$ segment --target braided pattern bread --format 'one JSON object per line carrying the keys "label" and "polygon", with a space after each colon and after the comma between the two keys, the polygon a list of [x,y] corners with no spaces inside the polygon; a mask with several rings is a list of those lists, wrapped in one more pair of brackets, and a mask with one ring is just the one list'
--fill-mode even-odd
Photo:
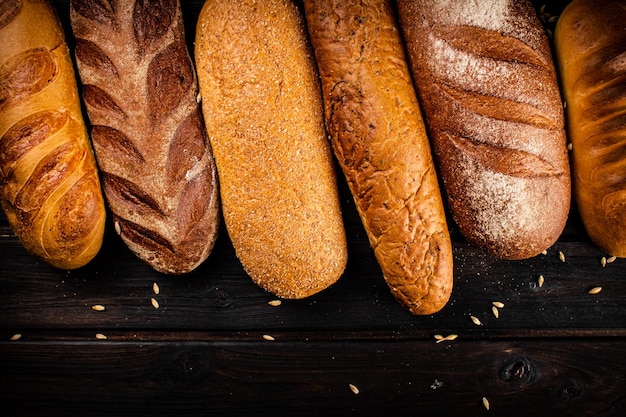
{"label": "braided pattern bread", "polygon": [[70,14],[72,28],[76,37],[76,57],[80,76],[84,86],[83,96],[92,126],[91,133],[95,151],[101,171],[106,198],[111,209],[118,233],[135,254],[160,272],[178,274],[191,271],[207,258],[215,242],[219,216],[216,169],[196,98],[198,93],[195,71],[186,47],[180,6],[177,0],[149,1],[110,1],[83,0],[72,2]]}

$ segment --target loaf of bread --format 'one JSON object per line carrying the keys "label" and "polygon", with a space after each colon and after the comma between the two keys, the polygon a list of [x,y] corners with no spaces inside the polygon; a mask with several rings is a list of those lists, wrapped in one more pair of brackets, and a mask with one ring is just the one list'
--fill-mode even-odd
{"label": "loaf of bread", "polygon": [[219,198],[216,168],[197,99],[198,89],[194,66],[187,49],[179,0],[129,1],[111,3],[92,0],[71,1],[70,14],[72,29],[76,38],[76,58],[80,77],[84,86],[83,97],[92,127],[91,135],[101,174],[105,194],[117,232],[133,252],[157,271],[170,274],[181,274],[191,272],[206,259],[212,250],[217,236],[219,219]]}
{"label": "loaf of bread", "polygon": [[105,226],[106,212],[95,160],[82,114],[73,65],[63,30],[52,6],[45,1],[11,0],[3,1],[0,7],[0,112],[0,200],[12,229],[26,250],[38,258],[59,269],[76,269],[90,262],[101,248]]}
{"label": "loaf of bread", "polygon": [[257,285],[281,298],[302,298],[315,294],[336,282],[343,272],[347,261],[347,246],[340,205],[331,149],[325,134],[319,81],[303,18],[295,4],[288,0],[272,0],[257,2],[250,0],[207,0],[204,5],[197,21],[195,56],[205,121],[213,149],[220,179],[220,190],[225,226],[242,266]]}
{"label": "loaf of bread", "polygon": [[466,239],[492,256],[504,259],[523,259],[532,257],[551,247],[563,231],[570,209],[570,175],[562,103],[548,39],[530,1],[520,0],[467,1],[443,0],[437,2],[422,0],[399,0],[398,14],[418,94],[432,143],[435,159],[452,215]]}
{"label": "loaf of bread", "polygon": [[575,0],[566,7],[557,22],[554,41],[562,89],[566,102],[567,128],[572,147],[571,158],[574,197],[585,228],[594,243],[609,254],[620,257],[626,257],[626,2],[617,0]]}
{"label": "loaf of bread", "polygon": [[308,28],[321,78],[326,124],[335,154],[346,178],[369,240],[386,282],[399,303],[413,313],[420,315],[436,313],[448,302],[453,285],[453,258],[442,198],[426,132],[391,3],[387,0],[360,2],[328,0],[305,0],[304,5]]}

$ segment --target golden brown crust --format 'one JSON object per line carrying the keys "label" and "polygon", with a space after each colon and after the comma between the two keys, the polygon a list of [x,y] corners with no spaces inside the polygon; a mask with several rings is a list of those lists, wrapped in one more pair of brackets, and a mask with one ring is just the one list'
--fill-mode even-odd
{"label": "golden brown crust", "polygon": [[99,252],[102,243],[105,221],[105,209],[95,161],[82,116],[73,66],[61,26],[51,6],[43,1],[16,1],[3,1],[0,13],[0,38],[12,41],[0,43],[0,179],[2,206],[15,233],[29,252],[55,267],[63,269],[74,269],[85,265]]}
{"label": "golden brown crust", "polygon": [[431,314],[440,310],[448,301],[453,285],[453,257],[443,204],[424,126],[392,8],[388,1],[352,2],[310,0],[304,2],[308,27],[321,76],[327,128],[331,136],[334,151],[346,177],[370,242],[387,283],[400,304],[415,314]]}
{"label": "golden brown crust", "polygon": [[82,0],[72,2],[70,13],[72,28],[76,37],[76,54],[79,71],[84,88],[83,96],[92,126],[91,134],[102,175],[105,193],[118,233],[135,254],[158,271],[173,274],[191,272],[209,256],[217,236],[219,216],[217,173],[197,100],[198,88],[193,64],[186,47],[181,9],[178,0],[106,2]]}
{"label": "golden brown crust", "polygon": [[325,136],[320,93],[314,63],[299,10],[288,0],[278,0],[258,2],[234,0],[205,2],[197,23],[195,54],[206,125],[214,151],[221,185],[221,198],[226,227],[240,261],[253,280],[268,291],[285,298],[301,298],[317,293],[334,283],[343,272],[347,258],[347,248],[341,215],[331,150]]}
{"label": "golden brown crust", "polygon": [[534,256],[551,246],[559,237],[566,223],[570,205],[570,178],[561,98],[547,38],[530,2],[502,0],[483,2],[400,0],[398,4],[399,17],[411,64],[412,71],[430,134],[437,163],[451,212],[462,233],[468,240],[496,257],[508,259],[522,259]]}
{"label": "golden brown crust", "polygon": [[577,0],[568,5],[559,18],[555,32],[555,45],[562,88],[566,103],[569,137],[572,144],[572,173],[574,194],[582,220],[591,239],[602,249],[613,256],[626,257],[626,5],[623,1]]}

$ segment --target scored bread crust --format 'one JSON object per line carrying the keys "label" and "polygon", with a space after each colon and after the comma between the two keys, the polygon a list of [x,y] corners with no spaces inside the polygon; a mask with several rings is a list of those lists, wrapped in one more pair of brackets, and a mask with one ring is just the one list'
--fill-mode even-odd
{"label": "scored bread crust", "polygon": [[576,0],[568,5],[560,16],[556,26],[554,39],[562,89],[566,102],[568,134],[572,145],[572,167],[573,189],[579,212],[589,236],[596,245],[611,255],[626,258],[626,5],[623,1],[607,0]]}
{"label": "scored bread crust", "polygon": [[385,279],[399,303],[413,313],[421,315],[436,313],[448,302],[453,285],[453,256],[442,199],[426,133],[391,4],[385,0],[378,0],[366,2],[307,0],[304,4],[310,37],[314,48],[322,83],[326,123],[335,153],[346,177],[366,232]]}
{"label": "scored bread crust", "polygon": [[59,269],[74,269],[85,265],[95,257],[102,245],[106,213],[95,160],[82,115],[74,69],[61,25],[52,6],[47,1],[8,0],[2,2],[0,17],[0,80],[0,200],[12,229],[26,250],[38,258]]}
{"label": "scored bread crust", "polygon": [[530,1],[495,0],[486,2],[401,0],[397,4],[399,17],[418,93],[433,145],[434,154],[452,215],[466,239],[495,257],[507,259],[524,259],[537,255],[551,246],[559,237],[567,220],[570,204],[570,182],[562,103],[547,37]]}
{"label": "scored bread crust", "polygon": [[271,293],[284,298],[302,298],[315,294],[336,282],[343,272],[347,259],[347,246],[330,146],[325,135],[319,84],[302,17],[296,6],[288,0],[276,0],[259,2],[234,0],[205,1],[198,20],[196,34],[195,55],[206,125],[213,148],[220,178],[220,191],[225,225],[239,260],[254,282]]}
{"label": "scored bread crust", "polygon": [[187,49],[180,5],[177,0],[129,1],[114,2],[89,0],[71,1],[70,14],[72,29],[76,38],[76,58],[80,76],[84,85],[83,96],[92,127],[91,134],[102,178],[106,198],[112,213],[116,231],[133,252],[157,271],[172,274],[190,273],[209,256],[217,237],[219,217],[218,183],[216,169],[197,100],[198,90],[195,70]]}

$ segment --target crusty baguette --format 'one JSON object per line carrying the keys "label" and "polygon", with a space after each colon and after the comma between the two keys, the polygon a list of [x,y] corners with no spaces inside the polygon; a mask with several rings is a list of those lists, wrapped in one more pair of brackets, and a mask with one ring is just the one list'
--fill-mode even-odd
{"label": "crusty baguette", "polygon": [[302,16],[296,6],[288,0],[275,0],[259,2],[235,0],[210,0],[205,2],[197,23],[195,55],[205,120],[217,163],[225,226],[241,263],[254,282],[269,292],[284,298],[302,298],[315,294],[336,282],[343,272],[347,259],[347,248],[330,145],[325,136],[319,83]]}
{"label": "crusty baguette", "polygon": [[309,34],[314,48],[322,83],[326,125],[332,140],[333,149],[345,175],[370,242],[385,279],[399,303],[413,313],[421,315],[437,312],[448,302],[453,285],[453,262],[452,249],[441,195],[426,132],[391,4],[386,0],[362,2],[327,0],[306,0],[304,4]]}
{"label": "crusty baguette", "polygon": [[115,229],[133,252],[157,271],[172,274],[188,273],[201,264],[211,252],[217,236],[219,217],[219,195],[216,169],[197,100],[198,89],[195,71],[186,47],[181,9],[178,0],[105,2],[90,0],[76,0],[71,3],[70,18],[76,41],[76,54],[78,69],[84,88],[83,96],[92,127],[91,135],[102,178],[106,198],[113,215]]}
{"label": "crusty baguette", "polygon": [[609,254],[620,257],[626,257],[626,2],[616,0],[576,0],[567,6],[559,18],[555,32],[555,46],[562,89],[566,102],[568,136],[572,144],[572,172],[574,196],[584,225],[593,242]]}
{"label": "crusty baguette", "polygon": [[68,47],[55,11],[46,1],[2,1],[0,17],[0,122],[0,198],[9,223],[23,245],[31,254],[60,269],[74,269],[85,265],[98,253],[102,245],[106,213],[95,160],[81,111],[76,79]]}
{"label": "crusty baguette", "polygon": [[570,177],[561,97],[547,37],[530,1],[496,0],[492,1],[422,0],[399,0],[398,12],[416,86],[432,141],[436,164],[440,172],[452,215],[466,239],[495,257],[507,259],[523,259],[532,257],[549,248],[560,236],[567,220],[570,206]]}

